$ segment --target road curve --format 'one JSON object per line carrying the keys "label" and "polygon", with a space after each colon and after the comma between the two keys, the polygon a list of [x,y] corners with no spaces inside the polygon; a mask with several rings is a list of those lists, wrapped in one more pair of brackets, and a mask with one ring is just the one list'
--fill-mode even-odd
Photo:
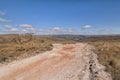
{"label": "road curve", "polygon": [[77,44],[68,44],[64,45],[60,44],[54,44],[54,46],[53,50],[49,51],[46,52],[29,58],[17,61],[12,62],[7,65],[0,67],[0,80],[112,80],[111,75],[104,71],[105,67],[98,63],[97,56],[94,52],[93,54],[93,47],[87,44],[79,43],[75,43]]}

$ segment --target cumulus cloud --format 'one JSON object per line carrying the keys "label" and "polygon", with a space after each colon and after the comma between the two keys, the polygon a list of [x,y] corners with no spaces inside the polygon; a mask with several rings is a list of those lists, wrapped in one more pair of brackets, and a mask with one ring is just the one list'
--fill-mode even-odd
{"label": "cumulus cloud", "polygon": [[9,22],[11,21],[3,18],[0,18],[0,22]]}
{"label": "cumulus cloud", "polygon": [[55,31],[64,31],[59,27],[53,27],[52,30]]}
{"label": "cumulus cloud", "polygon": [[73,32],[73,34],[77,31],[71,28],[63,29],[65,28],[56,27],[54,27],[48,31],[50,35],[51,34],[72,34]]}
{"label": "cumulus cloud", "polygon": [[6,32],[20,32],[20,29],[17,28],[9,25],[4,25],[4,28],[7,28],[3,31]]}
{"label": "cumulus cloud", "polygon": [[19,34],[19,30],[16,28],[10,28],[12,29],[4,30],[4,28],[1,32],[3,33],[12,34],[16,33],[14,34]]}
{"label": "cumulus cloud", "polygon": [[7,33],[13,33],[18,34],[31,33],[37,33],[37,30],[39,29],[34,29],[33,26],[29,25],[25,25],[24,24],[20,25],[22,27],[20,27],[17,25],[13,26],[9,25],[5,25],[3,26],[4,28],[2,32]]}
{"label": "cumulus cloud", "polygon": [[5,12],[1,11],[0,10],[0,14],[1,16],[5,15]]}
{"label": "cumulus cloud", "polygon": [[19,26],[23,28],[25,28],[29,30],[34,30],[35,29],[32,25],[28,24],[20,24]]}
{"label": "cumulus cloud", "polygon": [[90,25],[86,25],[84,26],[83,27],[83,28],[88,29],[94,27]]}
{"label": "cumulus cloud", "polygon": [[[59,27],[52,27],[54,28],[42,30],[42,34],[59,34],[64,32],[64,30]],[[40,30],[40,32],[41,32],[41,31]]]}
{"label": "cumulus cloud", "polygon": [[20,27],[27,28],[32,28],[34,26],[27,24],[20,24]]}
{"label": "cumulus cloud", "polygon": [[71,28],[65,28],[67,29],[59,27],[54,27],[50,29],[41,29],[31,26],[33,25],[25,24],[19,24],[21,25],[14,26],[8,25],[4,25],[5,30],[4,31],[4,32],[9,33],[16,33],[20,34],[29,33],[41,34],[45,35],[43,34],[72,34],[76,33],[76,30],[75,30]]}

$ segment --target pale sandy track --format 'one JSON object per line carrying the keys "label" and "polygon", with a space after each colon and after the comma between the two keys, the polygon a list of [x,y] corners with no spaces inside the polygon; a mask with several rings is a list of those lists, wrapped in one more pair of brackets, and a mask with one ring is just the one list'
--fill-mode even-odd
{"label": "pale sandy track", "polygon": [[10,64],[0,67],[0,80],[112,80],[110,75],[108,73],[104,72],[104,66],[100,65],[97,60],[97,55],[92,52],[92,47],[86,44],[78,43],[76,44],[70,44],[64,45],[58,44],[54,44],[54,47],[52,51],[49,51],[38,55],[33,57],[18,61],[10,63]]}

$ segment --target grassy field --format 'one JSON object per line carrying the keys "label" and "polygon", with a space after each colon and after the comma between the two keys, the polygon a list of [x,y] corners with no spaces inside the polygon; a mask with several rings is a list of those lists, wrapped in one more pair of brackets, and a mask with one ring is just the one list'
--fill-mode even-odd
{"label": "grassy field", "polygon": [[0,35],[0,63],[9,62],[14,60],[23,58],[27,57],[41,53],[45,51],[51,50],[52,48],[52,44],[55,43],[63,43],[63,44],[67,43],[71,43],[74,41],[64,39],[54,38],[49,37],[45,36],[34,36],[30,34],[21,35],[13,34],[11,35]]}

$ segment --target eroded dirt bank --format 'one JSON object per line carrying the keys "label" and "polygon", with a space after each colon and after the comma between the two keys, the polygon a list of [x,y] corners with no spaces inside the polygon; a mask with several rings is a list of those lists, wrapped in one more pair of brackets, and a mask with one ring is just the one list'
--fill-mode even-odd
{"label": "eroded dirt bank", "polygon": [[100,64],[99,63],[97,59],[97,55],[91,50],[95,49],[93,47],[88,45],[89,44],[78,43],[76,44],[68,44],[64,45],[58,44],[54,44],[54,47],[52,51],[49,51],[42,54],[40,54],[36,56],[22,60],[10,63],[10,64],[0,67],[0,80],[112,80],[110,75],[106,72],[104,71],[105,67]]}

